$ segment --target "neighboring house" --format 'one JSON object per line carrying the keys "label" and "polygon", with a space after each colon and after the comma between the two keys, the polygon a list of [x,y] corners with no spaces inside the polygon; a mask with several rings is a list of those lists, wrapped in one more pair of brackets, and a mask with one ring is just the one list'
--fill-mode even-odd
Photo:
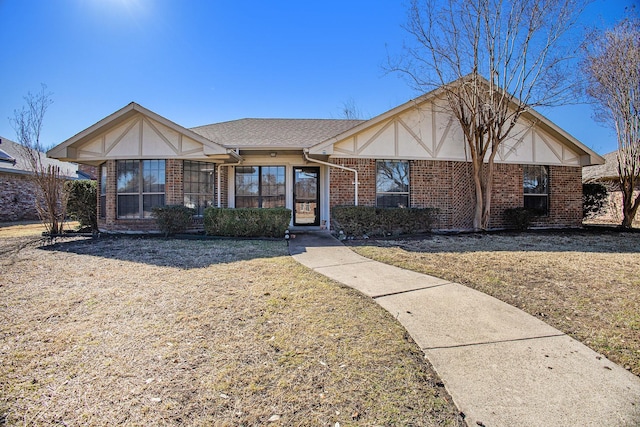
{"label": "neighboring house", "polygon": [[[35,220],[39,219],[35,206],[35,199],[37,192],[31,179],[31,169],[22,147],[17,143],[6,138],[0,136],[0,222],[27,220]],[[45,166],[50,164],[60,166],[63,175],[71,179],[86,178],[78,170],[78,165],[47,158],[43,152],[41,155]]]}
{"label": "neighboring house", "polygon": [[[51,157],[100,167],[99,226],[104,230],[150,230],[156,227],[150,209],[157,205],[182,204],[195,208],[200,215],[207,206],[234,207],[287,207],[293,210],[292,228],[322,229],[330,226],[330,208],[339,205],[355,205],[394,207],[432,207],[440,209],[436,229],[467,230],[472,228],[474,189],[467,149],[456,121],[444,111],[441,91],[435,90],[369,120],[243,119],[187,129],[135,103],[131,103],[47,152]],[[581,187],[583,166],[603,163],[602,158],[541,115],[533,111],[524,115],[512,138],[504,142],[496,159],[491,228],[504,228],[503,213],[505,209],[523,206],[540,208],[546,213],[534,225],[541,227],[580,227],[582,218]]]}
{"label": "neighboring house", "polygon": [[[608,223],[621,224],[623,219],[622,206],[622,194],[618,182],[619,177],[618,168],[617,151],[613,151],[603,156],[605,162],[603,164],[585,167],[583,170],[583,183],[601,183],[608,189],[608,196],[607,201],[602,212],[590,219],[590,222],[599,223]],[[635,198],[640,191],[640,180],[638,180],[634,194]],[[640,224],[640,217],[636,216],[634,225]]]}

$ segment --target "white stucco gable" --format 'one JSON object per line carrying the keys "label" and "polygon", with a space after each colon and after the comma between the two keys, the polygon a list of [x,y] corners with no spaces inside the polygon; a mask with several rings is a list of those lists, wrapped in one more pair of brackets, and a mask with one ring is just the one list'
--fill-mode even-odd
{"label": "white stucco gable", "polygon": [[218,144],[194,132],[174,123],[159,115],[135,103],[132,103],[50,150],[47,156],[63,160],[70,160],[82,163],[93,163],[98,164],[109,159],[194,158],[226,159],[236,154]]}
{"label": "white stucco gable", "polygon": [[[343,133],[310,148],[309,155],[326,155],[337,158],[418,159],[452,161],[466,161],[470,159],[459,123],[447,109],[446,102],[436,90],[382,114]],[[535,111],[524,113],[508,139],[504,141],[495,159],[496,163],[535,164],[577,166],[583,166],[603,163],[601,157]]]}

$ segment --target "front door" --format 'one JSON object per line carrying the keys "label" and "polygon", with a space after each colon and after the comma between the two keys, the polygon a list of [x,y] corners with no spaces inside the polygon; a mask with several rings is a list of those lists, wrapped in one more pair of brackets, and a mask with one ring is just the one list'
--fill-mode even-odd
{"label": "front door", "polygon": [[317,167],[294,167],[294,203],[293,224],[296,226],[316,226],[320,225],[319,182],[320,169]]}

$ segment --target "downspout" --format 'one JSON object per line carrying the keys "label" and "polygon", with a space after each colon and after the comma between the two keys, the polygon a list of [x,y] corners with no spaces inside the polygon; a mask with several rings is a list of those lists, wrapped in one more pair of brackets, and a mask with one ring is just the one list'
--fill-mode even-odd
{"label": "downspout", "polygon": [[308,150],[304,150],[303,154],[306,161],[323,165],[330,167],[336,168],[349,171],[354,173],[354,205],[358,207],[358,184],[359,186],[358,177],[358,171],[355,169],[319,160],[313,159],[308,156]]}
{"label": "downspout", "polygon": [[217,207],[221,209],[221,169],[224,165],[224,167],[236,166],[242,164],[243,160],[238,154],[237,156],[233,156],[239,160],[235,163],[230,163],[226,164],[222,163],[217,165]]}

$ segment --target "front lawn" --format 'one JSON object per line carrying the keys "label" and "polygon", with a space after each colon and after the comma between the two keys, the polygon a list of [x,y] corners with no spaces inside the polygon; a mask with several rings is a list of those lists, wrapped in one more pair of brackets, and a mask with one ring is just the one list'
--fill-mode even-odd
{"label": "front lawn", "polygon": [[3,236],[0,231],[0,425],[201,425],[224,426],[282,425],[310,426],[387,425],[462,425],[458,412],[419,348],[412,342],[395,319],[370,299],[327,279],[294,262],[283,241],[167,240],[156,238],[68,238],[49,245],[35,237]]}
{"label": "front lawn", "polygon": [[636,374],[640,376],[640,233],[595,231],[573,231],[447,235],[433,235],[420,239],[374,240],[353,242],[352,249],[364,256],[383,262],[432,275],[463,284],[486,293],[528,312],[580,341]]}

